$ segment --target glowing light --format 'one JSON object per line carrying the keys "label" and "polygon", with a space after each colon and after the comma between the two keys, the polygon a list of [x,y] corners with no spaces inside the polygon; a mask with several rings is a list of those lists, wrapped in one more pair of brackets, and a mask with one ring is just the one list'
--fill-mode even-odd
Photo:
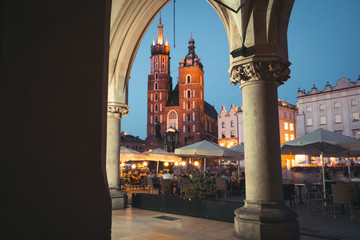
{"label": "glowing light", "polygon": [[186,162],[184,161],[182,161],[181,164],[182,166],[186,166]]}
{"label": "glowing light", "polygon": [[194,166],[199,166],[199,162],[197,161],[195,161],[194,164]]}
{"label": "glowing light", "polygon": [[134,164],[132,164],[131,168],[134,169],[136,168],[136,165]]}
{"label": "glowing light", "polygon": [[124,167],[125,165],[125,163],[123,161],[121,164],[121,167]]}
{"label": "glowing light", "polygon": [[175,162],[174,165],[177,166],[180,164],[177,162]]}
{"label": "glowing light", "polygon": [[148,163],[147,162],[143,162],[143,166],[148,166]]}
{"label": "glowing light", "polygon": [[164,165],[165,166],[167,167],[169,164],[168,162],[165,162]]}

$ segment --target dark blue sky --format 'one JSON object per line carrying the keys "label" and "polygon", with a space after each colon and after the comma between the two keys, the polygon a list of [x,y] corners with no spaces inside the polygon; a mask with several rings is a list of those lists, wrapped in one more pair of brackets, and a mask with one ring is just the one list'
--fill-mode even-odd
{"label": "dark blue sky", "polygon": [[[355,81],[360,74],[360,0],[295,0],[288,28],[288,41],[291,78],[283,85],[279,87],[278,91],[280,99],[296,104],[298,87],[309,92],[314,83],[319,90],[323,89],[327,82],[334,86],[339,78],[345,77]],[[175,37],[176,45],[174,49],[173,6],[172,0],[164,9],[161,14],[164,27],[164,34],[168,33],[169,42],[171,46],[170,54],[171,58],[171,74],[173,78],[173,86],[177,82],[179,62],[186,54],[191,31],[195,40],[196,52],[204,66],[205,100],[214,106],[218,112],[223,104],[228,110],[231,104],[237,106],[242,105],[242,95],[238,85],[234,87],[230,83],[228,70],[229,66],[229,47],[225,29],[219,17],[213,8],[204,0],[177,0],[176,5],[176,22]],[[146,133],[147,77],[150,71],[150,47],[154,33],[156,39],[159,17],[158,15],[149,28],[142,41],[132,68],[129,89],[129,103],[130,108],[129,115],[122,118],[122,130],[128,133],[146,139]]]}

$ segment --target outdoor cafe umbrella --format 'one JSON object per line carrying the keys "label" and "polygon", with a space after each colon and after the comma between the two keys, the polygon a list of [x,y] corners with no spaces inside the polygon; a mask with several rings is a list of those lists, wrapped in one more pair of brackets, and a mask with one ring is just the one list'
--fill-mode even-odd
{"label": "outdoor cafe umbrella", "polygon": [[165,162],[180,162],[182,158],[171,153],[166,151],[159,148],[158,148],[156,149],[155,149],[144,152],[147,156],[146,155],[146,160],[153,161],[157,161],[157,173],[158,175],[159,163],[160,161]]}
{"label": "outdoor cafe umbrella", "polygon": [[179,155],[188,156],[196,156],[203,157],[204,159],[204,175],[206,171],[206,158],[209,157],[235,158],[239,158],[242,154],[239,152],[226,148],[224,148],[215,143],[205,140],[199,142],[175,149],[175,154]]}
{"label": "outdoor cafe umbrella", "polygon": [[346,150],[339,144],[343,144],[353,142],[359,142],[356,139],[325,130],[321,128],[307,134],[306,134],[291,141],[281,144],[281,152],[284,154],[299,154],[316,155],[320,155],[322,167],[323,190],[325,198],[325,187],[324,164],[324,156],[334,156]]}
{"label": "outdoor cafe umbrella", "polygon": [[[133,161],[134,160],[136,161],[145,160],[147,156],[144,154],[132,149],[128,148],[124,146],[120,146],[120,161],[121,163],[129,161]],[[120,165],[120,175],[122,175],[122,168]]]}

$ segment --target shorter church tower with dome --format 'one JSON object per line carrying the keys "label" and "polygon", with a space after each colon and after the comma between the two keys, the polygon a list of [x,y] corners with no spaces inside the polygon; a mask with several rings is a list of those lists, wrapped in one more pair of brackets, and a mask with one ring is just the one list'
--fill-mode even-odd
{"label": "shorter church tower with dome", "polygon": [[191,37],[188,43],[188,52],[184,59],[181,59],[179,65],[179,81],[173,89],[172,86],[172,79],[170,73],[170,46],[167,39],[164,39],[163,29],[163,25],[160,18],[157,37],[153,42],[151,46],[151,71],[148,77],[147,125],[146,149],[152,149],[161,148],[173,153],[175,148],[201,141],[205,139],[217,143],[217,112],[214,107],[204,100],[204,75],[203,66],[195,51],[195,40]]}

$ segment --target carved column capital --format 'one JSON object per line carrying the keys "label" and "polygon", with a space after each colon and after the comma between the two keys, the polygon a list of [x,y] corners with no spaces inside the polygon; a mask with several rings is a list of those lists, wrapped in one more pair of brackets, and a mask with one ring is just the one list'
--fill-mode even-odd
{"label": "carved column capital", "polygon": [[231,84],[235,85],[239,83],[241,85],[248,82],[257,81],[273,81],[280,85],[281,85],[290,78],[290,72],[289,65],[280,62],[272,61],[254,61],[252,62],[238,65],[233,67],[230,74]]}
{"label": "carved column capital", "polygon": [[107,109],[107,116],[111,118],[116,118],[121,120],[123,115],[128,115],[128,112],[129,106],[128,106],[125,104],[108,104]]}

